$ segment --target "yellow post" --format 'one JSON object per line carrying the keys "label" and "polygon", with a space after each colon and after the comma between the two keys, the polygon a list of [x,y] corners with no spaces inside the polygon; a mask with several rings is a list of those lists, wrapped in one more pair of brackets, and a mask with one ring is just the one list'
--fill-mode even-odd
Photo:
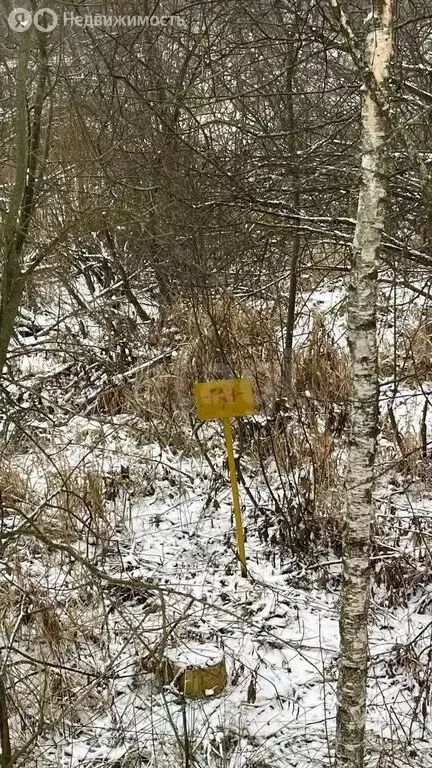
{"label": "yellow post", "polygon": [[223,421],[232,493],[236,527],[238,556],[241,566],[242,576],[247,577],[244,535],[234,454],[232,430],[230,418],[251,415],[256,412],[253,390],[253,382],[249,379],[229,379],[203,382],[196,382],[194,386],[198,417],[202,420],[221,418]]}
{"label": "yellow post", "polygon": [[243,577],[247,577],[245,548],[243,524],[242,520],[239,493],[234,453],[233,439],[231,423],[229,418],[224,418],[223,421],[228,460],[229,469],[233,500],[237,536],[238,554],[241,566],[241,573]]}

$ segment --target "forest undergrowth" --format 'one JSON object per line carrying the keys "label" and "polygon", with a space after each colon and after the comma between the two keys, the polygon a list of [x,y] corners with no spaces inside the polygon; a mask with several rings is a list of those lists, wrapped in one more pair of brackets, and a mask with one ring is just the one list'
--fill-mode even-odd
{"label": "forest undergrowth", "polygon": [[[64,322],[52,332],[50,314],[41,306],[35,316],[40,330],[36,335],[18,337],[11,355],[10,379],[3,391],[9,418],[4,420],[0,488],[3,558],[1,584],[4,698],[0,697],[0,716],[7,719],[16,765],[196,766],[272,768],[284,758],[303,766],[331,761],[342,526],[349,398],[349,362],[339,317],[318,290],[309,295],[309,308],[299,316],[295,352],[295,403],[284,398],[279,322],[271,307],[242,304],[230,297],[196,313],[178,305],[162,327],[156,318],[146,325],[118,317],[123,332],[114,348],[106,349],[112,336],[95,313]],[[413,356],[396,387],[391,382],[392,350],[388,333],[381,345],[380,431],[372,557],[371,677],[369,683],[368,760],[373,766],[390,754],[401,765],[430,760],[426,736],[429,732],[431,607],[430,568],[431,507],[429,489],[430,465],[426,353],[426,325],[420,319],[418,335],[408,325],[404,336]],[[245,520],[249,579],[239,576],[225,456],[220,424],[197,421],[192,394],[193,381],[241,375],[253,379],[258,413],[235,423],[237,467]],[[230,684],[222,697],[191,703],[161,683],[160,670],[166,647],[194,640],[216,643],[226,653]],[[80,339],[80,355],[71,351]]]}

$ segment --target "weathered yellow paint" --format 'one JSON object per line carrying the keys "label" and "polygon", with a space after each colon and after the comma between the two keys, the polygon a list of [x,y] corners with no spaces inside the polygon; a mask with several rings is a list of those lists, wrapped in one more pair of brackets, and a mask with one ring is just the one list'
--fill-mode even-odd
{"label": "weathered yellow paint", "polygon": [[238,555],[241,566],[241,573],[244,578],[247,574],[245,548],[244,531],[241,511],[236,467],[234,453],[232,430],[231,424],[229,418],[224,418],[223,422],[228,459],[231,486],[232,490],[233,501],[237,538]]}
{"label": "weathered yellow paint", "polygon": [[196,383],[194,386],[198,416],[202,420],[234,417],[250,415],[256,412],[252,383],[249,379],[230,379]]}
{"label": "weathered yellow paint", "polygon": [[202,420],[222,418],[223,422],[233,502],[237,539],[238,556],[240,563],[242,576],[247,576],[245,547],[244,530],[241,512],[239,492],[234,452],[232,430],[230,418],[254,414],[256,410],[253,391],[252,381],[248,379],[233,379],[231,380],[218,380],[207,382],[195,383],[194,387],[198,416]]}

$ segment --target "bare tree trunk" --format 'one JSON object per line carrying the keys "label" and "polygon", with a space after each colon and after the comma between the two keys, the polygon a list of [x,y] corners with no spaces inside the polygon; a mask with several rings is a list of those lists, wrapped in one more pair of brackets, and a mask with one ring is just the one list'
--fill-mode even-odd
{"label": "bare tree trunk", "polygon": [[4,768],[9,768],[12,764],[12,753],[10,737],[8,711],[6,690],[2,674],[0,674],[0,738],[1,754],[0,765]]}
{"label": "bare tree trunk", "polygon": [[30,40],[28,32],[24,32],[21,37],[17,64],[16,85],[15,116],[15,177],[9,206],[4,228],[2,247],[2,284],[0,308],[0,375],[5,363],[7,350],[13,330],[15,319],[22,293],[20,262],[16,244],[23,199],[26,185],[27,161],[28,157],[26,87]]}
{"label": "bare tree trunk", "polygon": [[[288,304],[284,348],[283,374],[286,396],[291,403],[294,399],[293,376],[293,344],[299,261],[301,244],[299,230],[294,229],[292,241],[289,283]],[[293,94],[295,57],[294,47],[290,42],[289,64],[287,74],[286,119],[286,126],[289,138],[290,161],[292,165],[291,173],[293,188],[292,202],[294,211],[299,214],[301,202],[299,169],[297,156],[296,123]]]}
{"label": "bare tree trunk", "polygon": [[38,38],[39,60],[37,74],[37,81],[32,120],[30,127],[27,104],[27,82],[31,42],[30,31],[20,33],[19,49],[16,76],[15,123],[15,175],[8,212],[6,217],[2,241],[2,279],[0,309],[0,375],[5,364],[8,347],[12,336],[16,319],[26,282],[26,274],[22,269],[22,255],[35,209],[38,174],[41,170],[41,145],[42,115],[46,92],[48,69],[46,43],[41,32]]}
{"label": "bare tree trunk", "polygon": [[[285,393],[289,401],[292,402],[294,398],[293,377],[293,346],[298,275],[299,262],[300,256],[300,233],[296,228],[293,235],[290,268],[288,303],[284,351],[284,371]],[[294,132],[294,115],[292,103],[292,95],[288,100],[291,105],[289,121],[291,123],[292,137],[291,141],[292,149],[291,153],[293,165],[293,207],[296,212],[300,213],[300,189],[296,154],[296,144]]]}
{"label": "bare tree trunk", "polygon": [[336,750],[336,764],[338,768],[362,768],[364,761],[368,640],[367,630],[370,583],[370,544],[373,513],[373,474],[376,449],[378,389],[376,323],[377,283],[377,261],[384,224],[386,190],[385,186],[386,122],[383,108],[387,103],[387,86],[389,65],[392,53],[392,0],[375,0],[370,18],[371,29],[366,38],[366,53],[372,75],[366,76],[362,91],[362,177],[353,247],[353,266],[349,289],[348,332],[351,362],[352,394],[347,482],[347,500],[344,522],[342,568],[342,600],[340,620],[340,659],[339,663]]}

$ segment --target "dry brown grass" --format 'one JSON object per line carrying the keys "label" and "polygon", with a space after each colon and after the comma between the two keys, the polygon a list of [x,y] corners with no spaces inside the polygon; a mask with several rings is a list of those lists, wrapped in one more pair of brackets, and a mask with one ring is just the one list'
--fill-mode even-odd
{"label": "dry brown grass", "polygon": [[432,377],[432,334],[430,329],[424,325],[417,329],[409,329],[406,335],[408,353],[412,368],[412,371],[415,383],[420,384]]}
{"label": "dry brown grass", "polygon": [[129,395],[131,387],[130,383],[124,383],[113,387],[101,393],[95,404],[94,411],[95,414],[106,414],[117,415],[127,410],[127,406],[129,401]]}
{"label": "dry brown grass", "polygon": [[254,380],[258,409],[266,411],[274,401],[280,388],[280,356],[277,345],[276,330],[276,321],[270,317],[268,311],[261,311],[238,303],[229,297],[215,303],[210,311],[201,310],[193,315],[189,313],[183,315],[182,334],[188,340],[176,360],[175,370],[178,380],[187,382],[189,401],[192,382],[224,377],[250,377]]}
{"label": "dry brown grass", "polygon": [[[397,355],[396,360],[398,381],[402,382],[406,380],[409,385],[415,384],[420,385],[432,378],[432,337],[431,320],[423,319],[421,323],[416,325],[407,325],[398,333],[397,344]],[[379,357],[380,373],[383,378],[393,378],[395,362],[393,344],[381,345]]]}
{"label": "dry brown grass", "polygon": [[309,431],[309,438],[298,436],[293,442],[294,449],[293,454],[296,460],[295,467],[298,470],[308,469],[308,476],[304,478],[300,477],[298,482],[310,508],[312,521],[319,535],[325,535],[327,530],[338,531],[341,525],[343,498],[343,473],[339,453],[340,447],[337,440],[326,430],[318,431],[313,429]]}
{"label": "dry brown grass", "polygon": [[19,511],[22,504],[29,496],[29,489],[27,480],[22,472],[12,466],[6,457],[2,456],[0,466],[0,511],[3,515],[13,511]]}
{"label": "dry brown grass", "polygon": [[39,637],[46,641],[52,650],[58,649],[62,638],[63,631],[58,609],[54,602],[47,600],[46,596],[42,593],[37,597],[37,592],[33,602],[33,612],[40,629]]}
{"label": "dry brown grass", "polygon": [[[177,314],[177,327],[184,343],[176,357],[148,377],[141,377],[127,393],[128,410],[140,416],[148,426],[145,437],[148,442],[155,440],[184,449],[189,425],[189,415],[194,413],[193,381],[232,376],[245,376],[253,379],[259,412],[275,415],[282,392],[281,357],[277,341],[278,320],[269,316],[269,311],[259,311],[226,299],[216,303],[210,312],[203,310],[191,312],[179,307]],[[268,428],[259,435],[249,435],[245,424],[245,435],[240,434],[247,452],[274,459],[288,472],[303,467],[312,467],[317,507],[328,509],[340,506],[334,488],[338,487],[335,446],[344,429],[349,389],[347,353],[334,344],[321,315],[316,312],[308,342],[295,353],[295,375],[299,401],[292,421],[269,421]],[[193,448],[188,439],[189,450]]]}
{"label": "dry brown grass", "polygon": [[72,473],[64,473],[64,478],[59,484],[57,479],[51,478],[51,482],[56,482],[59,488],[42,511],[40,522],[42,528],[52,536],[67,541],[72,541],[84,535],[103,540],[108,539],[115,529],[116,521],[110,511],[108,502],[106,477],[96,470],[77,470]]}
{"label": "dry brown grass", "polygon": [[422,483],[430,484],[432,476],[432,462],[430,456],[423,456],[422,438],[419,433],[405,433],[399,432],[397,439],[388,417],[384,417],[382,424],[382,435],[391,445],[380,449],[380,456],[382,461],[392,469],[398,472]]}
{"label": "dry brown grass", "polygon": [[312,328],[307,344],[301,347],[295,355],[295,375],[296,389],[298,394],[310,393],[311,398],[320,404],[341,403],[346,403],[349,396],[349,381],[348,356],[346,352],[333,343],[331,336],[325,326],[324,319],[319,312],[314,313]]}
{"label": "dry brown grass", "polygon": [[127,394],[128,410],[149,421],[171,420],[170,429],[180,430],[194,408],[193,382],[218,378],[249,377],[254,381],[258,410],[269,410],[280,390],[281,374],[280,358],[276,338],[276,322],[264,312],[241,305],[230,298],[217,301],[209,311],[202,309],[191,312],[189,307],[180,306],[175,314],[178,331],[184,341],[180,349],[170,362],[164,365],[151,375],[139,378]]}
{"label": "dry brown grass", "polygon": [[[211,308],[191,311],[190,307],[179,306],[174,313],[176,333],[183,341],[171,360],[163,363],[149,374],[140,376],[132,383],[124,384],[102,395],[98,402],[98,410],[113,413],[127,411],[138,416],[146,422],[153,425],[156,440],[162,424],[164,435],[168,443],[177,443],[195,408],[193,393],[193,382],[218,378],[247,377],[253,379],[258,412],[273,413],[276,402],[283,396],[282,363],[277,337],[279,318],[273,317],[269,311],[249,307],[229,297],[215,301]],[[300,397],[306,394],[310,400],[319,405],[325,405],[346,403],[349,392],[348,363],[347,354],[333,343],[321,313],[315,313],[309,340],[294,355],[296,390]]]}
{"label": "dry brown grass", "polygon": [[274,530],[272,542],[282,557],[297,557],[316,553],[317,549],[330,547],[338,552],[340,548],[343,497],[343,442],[325,427],[322,407],[320,419],[305,405],[298,403],[295,417],[278,418],[259,428],[258,433],[248,447],[248,461],[266,476],[268,472],[269,485],[273,476],[275,466],[285,488],[283,505],[274,498],[275,512],[270,515],[272,522],[268,521],[267,514],[260,509],[256,527],[266,541],[265,529],[270,525]]}

